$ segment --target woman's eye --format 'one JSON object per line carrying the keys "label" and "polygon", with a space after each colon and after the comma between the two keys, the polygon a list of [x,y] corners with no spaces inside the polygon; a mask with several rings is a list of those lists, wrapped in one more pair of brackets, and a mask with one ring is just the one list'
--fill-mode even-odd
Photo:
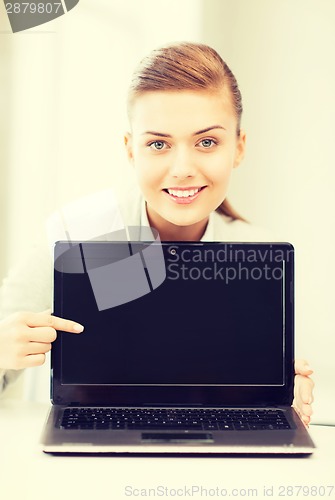
{"label": "woman's eye", "polygon": [[202,147],[206,148],[210,148],[214,146],[217,143],[212,139],[204,139],[199,142],[199,143]]}
{"label": "woman's eye", "polygon": [[166,146],[166,143],[163,141],[152,141],[148,146],[152,149],[153,149],[157,151],[163,150]]}

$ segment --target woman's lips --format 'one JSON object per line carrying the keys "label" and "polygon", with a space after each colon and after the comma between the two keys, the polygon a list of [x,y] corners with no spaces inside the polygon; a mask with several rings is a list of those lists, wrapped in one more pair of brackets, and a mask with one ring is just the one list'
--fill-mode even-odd
{"label": "woman's lips", "polygon": [[167,195],[172,200],[178,204],[189,204],[193,202],[201,193],[206,186],[200,187],[177,188],[168,188],[163,190]]}

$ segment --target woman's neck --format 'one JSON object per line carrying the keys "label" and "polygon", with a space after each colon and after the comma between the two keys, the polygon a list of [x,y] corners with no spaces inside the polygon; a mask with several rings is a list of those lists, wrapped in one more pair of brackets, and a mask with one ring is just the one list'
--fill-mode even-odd
{"label": "woman's neck", "polygon": [[149,209],[147,205],[146,206],[147,215],[150,226],[156,229],[160,236],[161,241],[199,241],[202,237],[206,229],[208,222],[208,218],[191,225],[187,226],[182,226],[176,225],[164,219],[157,213]]}

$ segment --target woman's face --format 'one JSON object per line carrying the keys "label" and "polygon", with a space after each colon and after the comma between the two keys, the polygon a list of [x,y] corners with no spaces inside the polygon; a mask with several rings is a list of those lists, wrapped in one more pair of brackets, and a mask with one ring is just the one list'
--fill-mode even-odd
{"label": "woman's face", "polygon": [[208,221],[208,215],[219,206],[226,196],[232,169],[238,166],[244,154],[245,135],[242,131],[238,138],[236,131],[237,121],[230,99],[226,93],[211,93],[203,91],[159,91],[145,93],[136,98],[131,111],[131,133],[125,137],[128,156],[134,167],[141,190],[146,201],[149,220],[153,221],[162,220],[178,226],[188,226]]}

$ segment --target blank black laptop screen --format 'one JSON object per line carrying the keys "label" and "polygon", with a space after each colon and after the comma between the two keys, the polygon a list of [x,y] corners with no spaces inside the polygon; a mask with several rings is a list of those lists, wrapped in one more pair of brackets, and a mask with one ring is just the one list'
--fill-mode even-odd
{"label": "blank black laptop screen", "polygon": [[87,269],[108,265],[108,254],[115,243],[91,243],[85,259],[85,273],[68,272],[76,257],[64,253],[61,258],[61,269],[55,270],[55,314],[80,322],[85,326],[85,332],[79,335],[61,333],[61,384],[156,385],[258,385],[283,386],[285,377],[285,298],[286,283],[285,262],[287,256],[264,253],[266,247],[259,247],[263,254],[229,254],[229,245],[210,244],[206,245],[163,244],[166,274],[164,281],[152,291],[126,303],[99,311],[94,290]]}

